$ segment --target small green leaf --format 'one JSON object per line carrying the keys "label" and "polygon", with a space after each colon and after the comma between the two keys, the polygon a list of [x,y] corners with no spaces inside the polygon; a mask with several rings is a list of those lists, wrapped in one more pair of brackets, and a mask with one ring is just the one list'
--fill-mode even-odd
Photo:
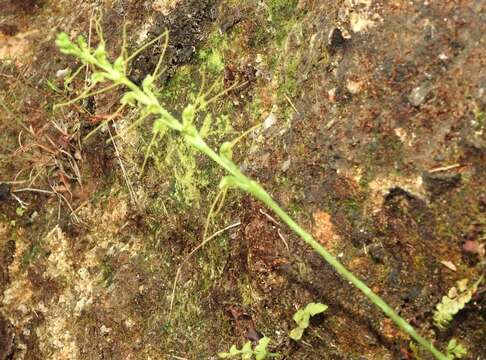
{"label": "small green leaf", "polygon": [[271,339],[265,336],[259,340],[258,345],[255,346],[255,351],[266,351],[266,349]]}
{"label": "small green leaf", "polygon": [[94,72],[91,76],[91,84],[95,84],[103,82],[106,80],[106,74],[104,73],[98,72]]}
{"label": "small green leaf", "polygon": [[156,133],[160,133],[158,134],[165,132],[166,128],[166,127],[162,119],[158,119],[154,121],[153,126],[153,132]]}
{"label": "small green leaf", "polygon": [[[105,46],[103,42],[100,42],[95,50],[93,54],[97,60],[103,63],[105,63],[106,59],[106,51]],[[83,48],[81,45],[79,46],[82,48]],[[84,41],[84,38],[83,39]]]}
{"label": "small green leaf", "polygon": [[229,188],[236,186],[237,182],[236,178],[233,176],[224,176],[220,182],[219,187],[220,189]]}
{"label": "small green leaf", "polygon": [[259,340],[258,344],[252,350],[252,345],[249,341],[243,345],[243,347],[239,351],[235,345],[231,346],[229,353],[224,352],[217,354],[221,358],[227,358],[236,356],[240,356],[240,359],[244,360],[245,359],[250,359],[254,356],[256,360],[263,360],[270,356],[276,356],[277,354],[267,352],[267,347],[270,341],[269,337],[264,337]]}
{"label": "small green leaf", "polygon": [[224,157],[230,160],[232,159],[233,155],[233,150],[232,152],[233,144],[230,142],[224,142],[220,147],[219,154],[220,152],[220,156]]}
{"label": "small green leaf", "polygon": [[241,350],[243,352],[249,352],[253,351],[251,349],[251,342],[249,341],[245,343]]}
{"label": "small green leaf", "polygon": [[60,32],[57,36],[56,40],[56,44],[59,48],[71,46],[72,44],[67,33],[64,32]]}
{"label": "small green leaf", "polygon": [[120,102],[122,105],[127,105],[136,106],[136,95],[134,92],[130,91],[124,94],[121,99]]}
{"label": "small green leaf", "polygon": [[[51,80],[47,80],[46,83],[48,88],[53,91],[57,93],[62,94],[62,90],[53,82]],[[64,82],[65,84],[67,83],[65,82]]]}
{"label": "small green leaf", "polygon": [[302,309],[300,309],[294,314],[293,319],[295,322],[300,323],[302,320],[305,314],[304,310]]}
{"label": "small green leaf", "polygon": [[17,207],[16,210],[16,214],[20,217],[22,217],[26,211],[26,209],[22,207]]}
{"label": "small green leaf", "polygon": [[296,341],[300,340],[301,339],[303,335],[304,329],[300,327],[297,327],[290,331],[289,337]]}
{"label": "small green leaf", "polygon": [[183,124],[192,124],[194,120],[196,112],[195,106],[193,105],[189,105],[185,107],[182,114]]}
{"label": "small green leaf", "polygon": [[321,303],[310,303],[306,306],[305,311],[305,312],[309,313],[312,316],[325,312],[328,308],[328,306]]}
{"label": "small green leaf", "polygon": [[208,136],[211,129],[212,122],[212,118],[211,114],[207,114],[199,131],[200,135],[203,139],[207,137]]}
{"label": "small green leaf", "polygon": [[467,355],[467,349],[454,338],[449,341],[449,342],[447,346],[447,359],[452,360],[462,358],[466,355]]}
{"label": "small green leaf", "polygon": [[310,314],[305,312],[300,322],[298,322],[298,326],[304,329],[305,329],[309,326],[310,322]]}
{"label": "small green leaf", "polygon": [[125,63],[123,57],[121,57],[121,56],[117,58],[114,63],[113,66],[114,69],[121,74],[124,74],[125,72]]}
{"label": "small green leaf", "polygon": [[237,349],[236,345],[232,345],[230,349],[230,354],[233,355],[237,355],[241,352]]}
{"label": "small green leaf", "polygon": [[257,345],[255,346],[254,351],[256,360],[261,360],[265,359],[268,355],[267,347],[270,341],[270,338],[266,337],[262,337],[259,341]]}
{"label": "small green leaf", "polygon": [[323,312],[327,310],[328,306],[321,303],[309,303],[304,309],[300,309],[294,314],[293,319],[297,323],[297,327],[291,331],[289,335],[292,339],[296,340],[300,340],[305,330],[309,325],[311,316],[314,316]]}
{"label": "small green leaf", "polygon": [[142,82],[142,88],[144,92],[148,93],[152,93],[154,85],[154,80],[155,80],[153,76],[149,74],[149,75],[146,76]]}
{"label": "small green leaf", "polygon": [[69,37],[66,33],[62,32],[60,33],[59,33],[56,39],[56,45],[62,53],[69,55],[71,55],[80,56],[81,52],[77,46],[73,43],[71,41]]}
{"label": "small green leaf", "polygon": [[87,52],[88,48],[88,45],[85,38],[83,36],[79,35],[76,39],[78,45],[80,49],[84,51],[85,49]]}
{"label": "small green leaf", "polygon": [[457,343],[457,339],[454,338],[450,340],[447,346],[447,350],[448,352],[452,350],[457,347],[458,341]]}
{"label": "small green leaf", "polygon": [[[158,114],[160,109],[159,110],[159,105],[156,103],[153,103],[145,105],[145,109],[147,113],[156,114]],[[137,100],[139,100],[138,97]]]}
{"label": "small green leaf", "polygon": [[459,290],[459,291],[463,292],[467,290],[467,286],[469,281],[469,279],[465,278],[464,279],[457,281],[457,286]]}
{"label": "small green leaf", "polygon": [[194,139],[198,138],[199,139],[200,139],[199,134],[195,126],[190,123],[185,123],[182,128],[182,132],[186,135]]}
{"label": "small green leaf", "polygon": [[64,32],[60,32],[57,36],[55,43],[56,43],[56,46],[62,50],[66,48],[68,48],[73,45],[72,44],[70,40],[68,35]]}

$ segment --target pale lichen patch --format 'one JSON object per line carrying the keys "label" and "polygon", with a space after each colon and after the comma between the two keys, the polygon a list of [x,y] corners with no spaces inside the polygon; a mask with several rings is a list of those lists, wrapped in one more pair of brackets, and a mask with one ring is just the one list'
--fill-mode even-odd
{"label": "pale lichen patch", "polygon": [[341,17],[344,22],[348,22],[351,30],[355,33],[365,32],[379,25],[383,20],[381,16],[376,12],[377,4],[374,5],[372,0],[346,0],[342,9],[341,10]]}
{"label": "pale lichen patch", "polygon": [[[5,313],[10,313],[15,314],[10,321],[16,326],[21,325],[30,319],[29,312],[30,302],[32,298],[33,292],[26,274],[22,269],[22,262],[23,256],[28,250],[28,244],[26,240],[23,236],[20,236],[16,242],[16,247],[14,257],[12,262],[8,268],[9,275],[11,282],[3,294],[3,298],[0,304]],[[4,226],[5,234],[7,234],[6,226],[5,228]]]}
{"label": "pale lichen patch", "polygon": [[173,10],[180,1],[181,0],[155,0],[152,5],[153,10],[154,10],[161,13],[166,16]]}
{"label": "pale lichen patch", "polygon": [[392,189],[399,188],[404,190],[420,199],[426,199],[426,192],[423,183],[422,175],[414,176],[408,176],[408,177],[391,174],[387,176],[377,176],[374,180],[369,183],[369,188],[371,191],[369,198],[368,206],[371,212],[377,212],[381,210],[387,194],[389,194]]}
{"label": "pale lichen patch", "polygon": [[[16,242],[16,252],[10,270],[11,281],[4,294],[2,302],[4,313],[16,328],[25,328],[31,320],[41,315],[43,320],[35,330],[39,345],[39,349],[45,358],[54,359],[80,359],[79,340],[73,326],[95,304],[99,304],[103,307],[111,308],[113,299],[109,295],[118,284],[106,287],[100,265],[104,256],[116,257],[124,253],[128,262],[139,254],[144,240],[136,236],[130,236],[130,240],[124,243],[118,240],[126,225],[130,205],[125,196],[115,184],[111,190],[107,204],[104,208],[93,204],[87,204],[78,215],[90,226],[91,231],[82,239],[75,239],[89,243],[81,258],[72,247],[72,240],[57,225],[40,240],[44,256],[36,257],[35,262],[42,265],[43,271],[40,279],[52,281],[60,286],[57,293],[46,299],[39,300],[37,286],[26,268],[34,263],[25,263],[25,255],[30,253],[30,242],[19,237]],[[110,336],[109,326],[104,325],[102,333]],[[129,324],[134,324],[130,319]]]}

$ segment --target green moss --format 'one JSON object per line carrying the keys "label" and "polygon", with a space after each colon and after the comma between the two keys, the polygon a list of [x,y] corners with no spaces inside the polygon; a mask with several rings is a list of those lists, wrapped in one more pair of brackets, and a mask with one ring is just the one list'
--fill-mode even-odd
{"label": "green moss", "polygon": [[476,131],[482,131],[484,128],[486,124],[486,112],[477,110],[479,111],[475,111],[473,125]]}
{"label": "green moss", "polygon": [[194,206],[198,208],[200,204],[200,188],[207,185],[207,181],[200,176],[200,172],[196,163],[196,154],[192,148],[188,147],[186,143],[180,139],[172,138],[167,138],[165,149],[166,154],[164,159],[164,163],[167,168],[171,169],[174,176],[173,183],[174,195],[178,201],[185,203],[188,206]]}
{"label": "green moss", "polygon": [[219,74],[224,68],[224,63],[222,55],[218,49],[209,49],[207,50],[202,50],[199,55],[199,59],[203,62],[202,69],[207,69],[210,73]]}
{"label": "green moss", "polygon": [[239,279],[238,284],[238,289],[242,304],[245,306],[251,306],[253,303],[253,298],[251,289],[250,280],[248,276],[248,274],[242,273]]}
{"label": "green moss", "polygon": [[[179,211],[191,207],[200,208],[202,200],[201,193],[207,186],[216,186],[219,182],[221,170],[211,162],[205,161],[202,159],[199,153],[189,146],[180,138],[173,137],[171,133],[167,133],[164,137],[158,139],[158,144],[153,151],[152,157],[154,164],[157,176],[162,176],[166,178],[170,185],[170,195],[179,205]],[[222,115],[211,120],[211,124],[204,124],[204,118],[198,119],[198,127],[206,126],[207,130],[207,136],[211,137],[213,141],[218,142],[226,138],[228,133],[233,133],[229,116]],[[204,161],[204,165],[200,163]]]}
{"label": "green moss", "polygon": [[166,86],[160,90],[160,97],[162,101],[167,104],[180,110],[181,105],[187,104],[186,100],[188,95],[192,91],[196,91],[196,85],[194,81],[193,72],[193,67],[189,65],[179,67]]}
{"label": "green moss", "polygon": [[299,0],[268,0],[264,3],[266,3],[268,10],[269,20],[274,23],[279,24],[288,19],[294,16],[296,7]]}
{"label": "green moss", "polygon": [[221,235],[211,241],[204,249],[203,253],[200,254],[199,261],[200,267],[204,270],[201,274],[202,278],[201,288],[205,291],[214,285],[215,280],[219,278],[223,272],[226,265],[226,261],[228,253],[228,240],[227,236]]}
{"label": "green moss", "polygon": [[269,25],[273,30],[275,41],[279,46],[293,27],[295,23],[299,18],[299,14],[297,13],[296,8],[298,1],[296,0],[267,0],[268,15]]}
{"label": "green moss", "polygon": [[207,42],[206,43],[202,51],[206,51],[209,49],[220,51],[222,53],[229,49],[228,40],[226,35],[221,33],[218,29],[214,29],[208,36]]}
{"label": "green moss", "polygon": [[259,26],[255,31],[253,42],[253,43],[255,47],[259,47],[263,46],[270,40],[271,36],[271,34],[266,26]]}
{"label": "green moss", "polygon": [[28,266],[38,258],[40,257],[43,251],[42,244],[38,241],[34,243],[23,253],[21,260],[21,268],[25,270]]}
{"label": "green moss", "polygon": [[[167,248],[172,239],[166,237],[166,233],[171,231],[172,224],[164,223],[159,220],[158,229],[153,229],[153,234],[146,243],[138,259],[137,267],[141,269],[148,279],[157,279],[161,288],[157,297],[150,299],[155,302],[152,307],[140,309],[143,320],[144,334],[152,334],[160,339],[159,350],[168,354],[175,349],[183,349],[193,354],[198,354],[202,358],[207,358],[215,353],[216,349],[210,349],[207,340],[208,334],[218,333],[218,338],[224,338],[224,334],[230,334],[226,318],[213,311],[208,311],[205,301],[207,294],[211,287],[215,286],[216,279],[222,271],[222,266],[225,258],[224,251],[226,238],[218,238],[192,257],[181,269],[181,275],[177,284],[172,312],[170,309],[172,286],[176,272],[187,253],[200,242],[198,226],[185,232],[183,238],[176,241],[183,241],[188,246],[183,255],[179,256],[170,251],[159,251]],[[213,263],[205,262],[206,257],[213,256],[213,251],[216,256],[220,256],[221,263]],[[200,216],[200,212],[195,211],[189,216],[195,220]]]}
{"label": "green moss", "polygon": [[301,64],[301,53],[295,55],[297,56],[287,57],[285,60],[283,74],[284,78],[284,82],[281,88],[284,91],[288,94],[292,95],[296,92],[298,72],[299,68]]}
{"label": "green moss", "polygon": [[103,283],[105,287],[109,286],[113,283],[115,275],[115,270],[111,264],[111,260],[107,257],[102,260],[100,265],[102,274]]}
{"label": "green moss", "polygon": [[219,29],[214,29],[209,35],[206,43],[204,47],[200,50],[199,55],[199,65],[198,63],[199,70],[206,73],[206,75],[219,75],[225,67],[224,58],[224,54],[228,49],[228,43],[226,35],[220,33]]}
{"label": "green moss", "polygon": [[353,219],[359,218],[361,214],[361,207],[359,203],[356,200],[352,199],[345,199],[342,203],[342,205],[347,215]]}
{"label": "green moss", "polygon": [[[209,185],[217,184],[219,179],[212,163],[205,163],[203,168],[199,165],[200,156],[181,139],[173,136],[172,132],[166,132],[157,138],[157,144],[151,150],[151,158],[158,174],[167,174],[166,178],[170,185],[170,195],[179,205],[179,211],[191,207],[199,208],[201,204],[201,191]],[[221,78],[218,74],[223,70],[224,66],[222,51],[216,46],[224,46],[223,38],[216,35],[211,36],[209,42],[214,48],[203,47],[199,55],[199,64],[179,67],[168,83],[160,92],[161,99],[173,113],[180,114],[185,106],[195,98],[200,90],[203,73],[206,77],[206,88],[215,84],[211,97],[223,90]],[[231,118],[224,113],[229,102],[223,101],[211,105],[219,108],[215,111],[209,108],[208,113],[219,113],[215,118],[200,112],[195,120],[197,128],[203,129],[209,143],[213,142],[218,143],[232,133]],[[143,150],[145,154],[149,149],[151,143],[146,134],[147,139]]]}
{"label": "green moss", "polygon": [[427,265],[427,259],[425,256],[421,255],[418,255],[413,258],[414,264],[414,269],[424,269]]}
{"label": "green moss", "polygon": [[280,85],[279,91],[283,94],[292,96],[296,93],[298,85],[296,79],[292,77],[287,77],[281,86]]}

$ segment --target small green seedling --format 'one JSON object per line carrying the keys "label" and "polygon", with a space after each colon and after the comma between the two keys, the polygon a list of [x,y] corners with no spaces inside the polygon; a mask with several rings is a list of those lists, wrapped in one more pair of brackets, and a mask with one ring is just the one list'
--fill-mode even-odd
{"label": "small green seedling", "polygon": [[449,341],[449,342],[447,346],[447,350],[446,353],[447,359],[451,360],[463,358],[467,353],[467,349],[454,338]]}
{"label": "small green seedling", "polygon": [[437,305],[433,316],[434,324],[440,329],[445,329],[457,313],[464,308],[467,303],[469,302],[476,291],[484,276],[481,276],[472,286],[468,287],[468,279],[463,279],[457,282],[457,287],[452,287],[449,291],[447,295],[443,297],[441,302]]}
{"label": "small green seedling", "polygon": [[249,340],[241,349],[237,349],[236,345],[232,345],[228,353],[223,352],[217,355],[221,358],[226,358],[239,357],[243,360],[247,360],[252,359],[253,356],[257,360],[263,360],[269,357],[275,357],[279,355],[276,353],[272,353],[268,352],[267,347],[271,339],[267,337],[262,337],[259,341],[257,345],[252,349],[252,345]]}
{"label": "small green seedling", "polygon": [[[448,342],[445,354],[445,359],[448,360],[463,359],[467,354],[467,349],[454,338],[453,338]],[[413,359],[419,360],[423,360],[428,359],[427,355],[424,353],[424,349],[419,347],[411,341],[410,346],[413,355]]]}
{"label": "small green seedling", "polygon": [[17,207],[16,210],[16,214],[20,217],[21,217],[25,214],[26,210],[25,208],[21,207]]}
{"label": "small green seedling", "polygon": [[309,303],[304,309],[300,309],[294,314],[293,319],[297,324],[297,327],[292,330],[289,335],[292,339],[297,341],[301,339],[305,330],[309,326],[309,322],[311,317],[324,312],[328,309],[328,306],[321,303]]}

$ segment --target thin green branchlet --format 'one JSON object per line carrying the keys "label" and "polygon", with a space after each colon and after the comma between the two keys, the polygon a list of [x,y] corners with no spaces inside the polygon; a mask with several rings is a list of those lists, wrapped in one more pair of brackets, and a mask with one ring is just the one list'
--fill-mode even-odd
{"label": "thin green branchlet", "polygon": [[[280,207],[259,183],[246,176],[232,160],[232,148],[236,142],[225,142],[220,147],[219,152],[214,151],[205,141],[194,124],[198,112],[205,109],[208,103],[207,94],[200,93],[196,99],[184,109],[181,121],[177,119],[163,107],[155,95],[154,90],[157,71],[145,78],[140,87],[132,82],[126,74],[129,61],[134,58],[134,53],[128,58],[125,53],[123,48],[122,53],[112,64],[107,58],[104,42],[101,35],[101,30],[98,28],[101,41],[93,52],[83,37],[78,37],[76,42],[71,42],[67,34],[61,32],[57,38],[56,43],[62,53],[74,56],[81,60],[84,64],[92,66],[94,70],[91,79],[91,88],[100,83],[109,82],[113,84],[105,88],[110,90],[117,86],[123,86],[129,90],[121,98],[121,106],[133,106],[141,110],[144,116],[148,114],[155,115],[157,119],[153,122],[153,131],[155,135],[164,129],[168,129],[178,132],[187,143],[210,158],[229,174],[221,180],[220,189],[238,188],[252,195],[266,205],[313,249],[345,279],[354,285],[390,318],[394,321],[396,325],[410,336],[439,360],[447,360],[446,356],[435,348],[430,342],[416,332],[414,328],[363,282],[348,270]],[[167,34],[165,33],[148,43],[151,44]]]}

